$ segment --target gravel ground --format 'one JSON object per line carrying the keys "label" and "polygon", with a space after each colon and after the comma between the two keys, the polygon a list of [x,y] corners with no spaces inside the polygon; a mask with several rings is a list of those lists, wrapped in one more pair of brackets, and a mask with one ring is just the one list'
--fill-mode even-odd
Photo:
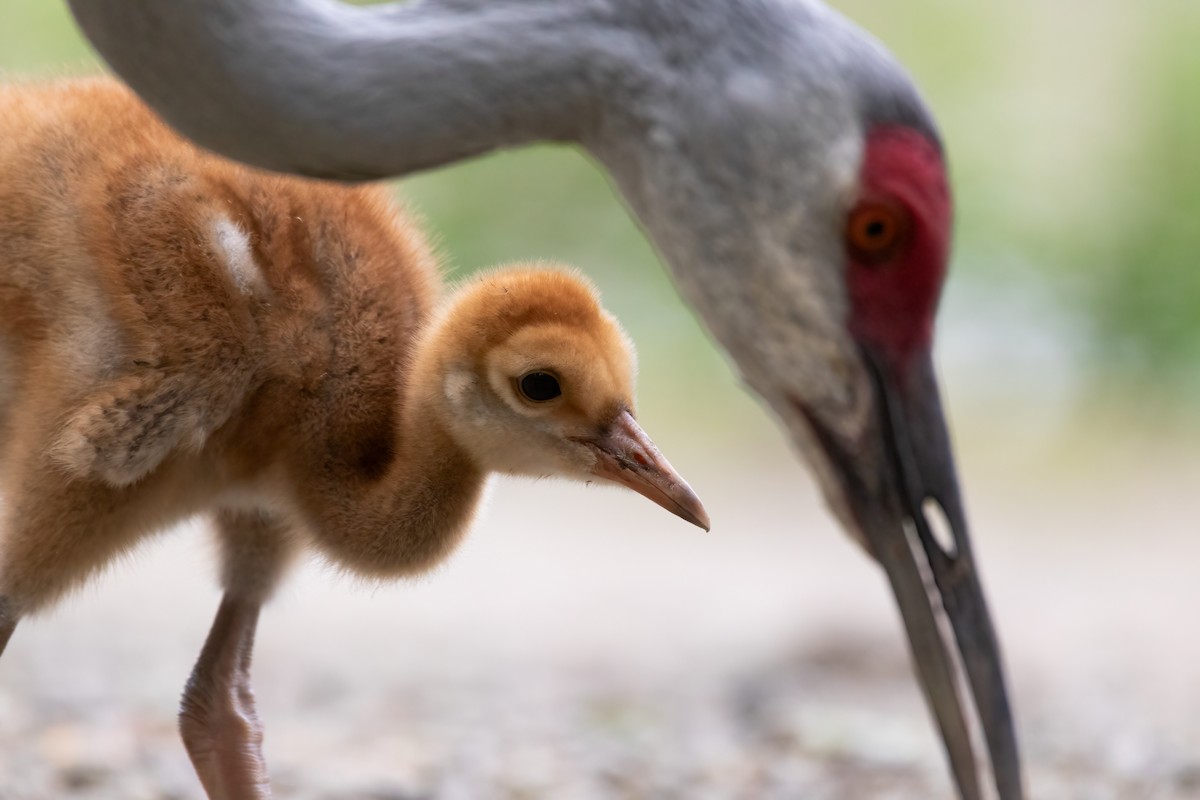
{"label": "gravel ground", "polygon": [[[831,526],[805,478],[784,454],[773,453],[694,477],[718,527],[707,536],[675,522],[640,498],[555,484],[500,483],[478,531],[450,564],[420,582],[366,587],[314,564],[300,571],[263,617],[255,676],[276,795],[281,798],[374,800],[840,798],[901,800],[952,797],[942,758],[908,667],[897,620],[881,577]],[[1200,657],[1194,610],[1200,609],[1200,537],[1188,534],[1177,501],[1195,491],[1200,464],[1176,464],[1134,482],[1075,476],[1055,495],[1027,474],[1027,486],[999,483],[984,458],[971,497],[978,550],[1009,660],[1032,796],[1054,800],[1179,800],[1200,797]],[[174,705],[217,601],[206,537],[198,524],[160,540],[49,616],[22,624],[0,664],[0,798],[188,799],[202,797],[174,730]]]}

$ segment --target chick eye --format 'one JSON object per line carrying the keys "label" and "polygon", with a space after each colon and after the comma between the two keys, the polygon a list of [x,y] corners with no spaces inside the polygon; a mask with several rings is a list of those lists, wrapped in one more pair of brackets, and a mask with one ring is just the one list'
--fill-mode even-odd
{"label": "chick eye", "polygon": [[863,202],[854,208],[849,215],[845,236],[848,246],[854,255],[862,260],[875,261],[883,260],[891,255],[903,238],[907,230],[907,219],[899,209],[887,204],[876,202]]}
{"label": "chick eye", "polygon": [[561,387],[557,378],[549,373],[536,371],[525,374],[519,381],[518,385],[522,394],[532,402],[544,402],[554,399],[562,394]]}

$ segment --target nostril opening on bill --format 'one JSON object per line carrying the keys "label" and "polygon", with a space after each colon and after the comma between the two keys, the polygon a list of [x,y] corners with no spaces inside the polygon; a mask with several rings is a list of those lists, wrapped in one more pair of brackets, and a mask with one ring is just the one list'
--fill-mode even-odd
{"label": "nostril opening on bill", "polygon": [[632,460],[640,466],[644,468],[650,466],[650,461],[644,453],[639,450],[633,452],[631,455]]}
{"label": "nostril opening on bill", "polygon": [[921,510],[934,540],[942,552],[949,558],[953,559],[958,556],[957,542],[952,528],[940,503],[933,497],[926,497],[922,503]]}

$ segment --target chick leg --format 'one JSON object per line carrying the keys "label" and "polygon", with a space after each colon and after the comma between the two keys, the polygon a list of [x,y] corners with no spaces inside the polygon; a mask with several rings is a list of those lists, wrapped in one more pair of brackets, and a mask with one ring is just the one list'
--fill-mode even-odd
{"label": "chick leg", "polygon": [[250,678],[253,644],[260,608],[286,565],[292,544],[281,524],[265,515],[227,512],[219,515],[218,524],[223,548],[225,594],[209,634],[184,693],[179,717],[180,731],[195,770],[211,800],[264,800],[271,797],[267,768],[262,753],[263,729],[257,714]]}
{"label": "chick leg", "polygon": [[203,649],[190,677],[183,697],[179,719],[180,729],[189,756],[210,800],[264,800],[271,797],[266,765],[261,750],[263,731],[257,713],[249,679],[254,635],[259,612],[259,604],[237,600],[225,595]]}

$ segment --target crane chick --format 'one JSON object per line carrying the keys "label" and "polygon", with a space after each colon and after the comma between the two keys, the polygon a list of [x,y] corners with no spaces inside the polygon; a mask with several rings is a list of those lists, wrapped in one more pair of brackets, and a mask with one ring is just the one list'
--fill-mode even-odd
{"label": "crane chick", "polygon": [[484,273],[441,301],[438,267],[419,230],[379,188],[352,188],[261,173],[215,158],[179,138],[120,86],[102,79],[0,88],[0,377],[0,652],[22,617],[45,608],[146,537],[199,512],[212,514],[222,554],[224,599],[182,701],[180,729],[201,781],[211,798],[257,798],[270,796],[248,671],[258,612],[295,554],[309,545],[354,573],[382,579],[420,573],[447,556],[469,526],[488,473],[552,476],[622,483],[699,526],[709,527],[703,506],[634,420],[633,347],[588,283],[569,271],[525,265]]}

